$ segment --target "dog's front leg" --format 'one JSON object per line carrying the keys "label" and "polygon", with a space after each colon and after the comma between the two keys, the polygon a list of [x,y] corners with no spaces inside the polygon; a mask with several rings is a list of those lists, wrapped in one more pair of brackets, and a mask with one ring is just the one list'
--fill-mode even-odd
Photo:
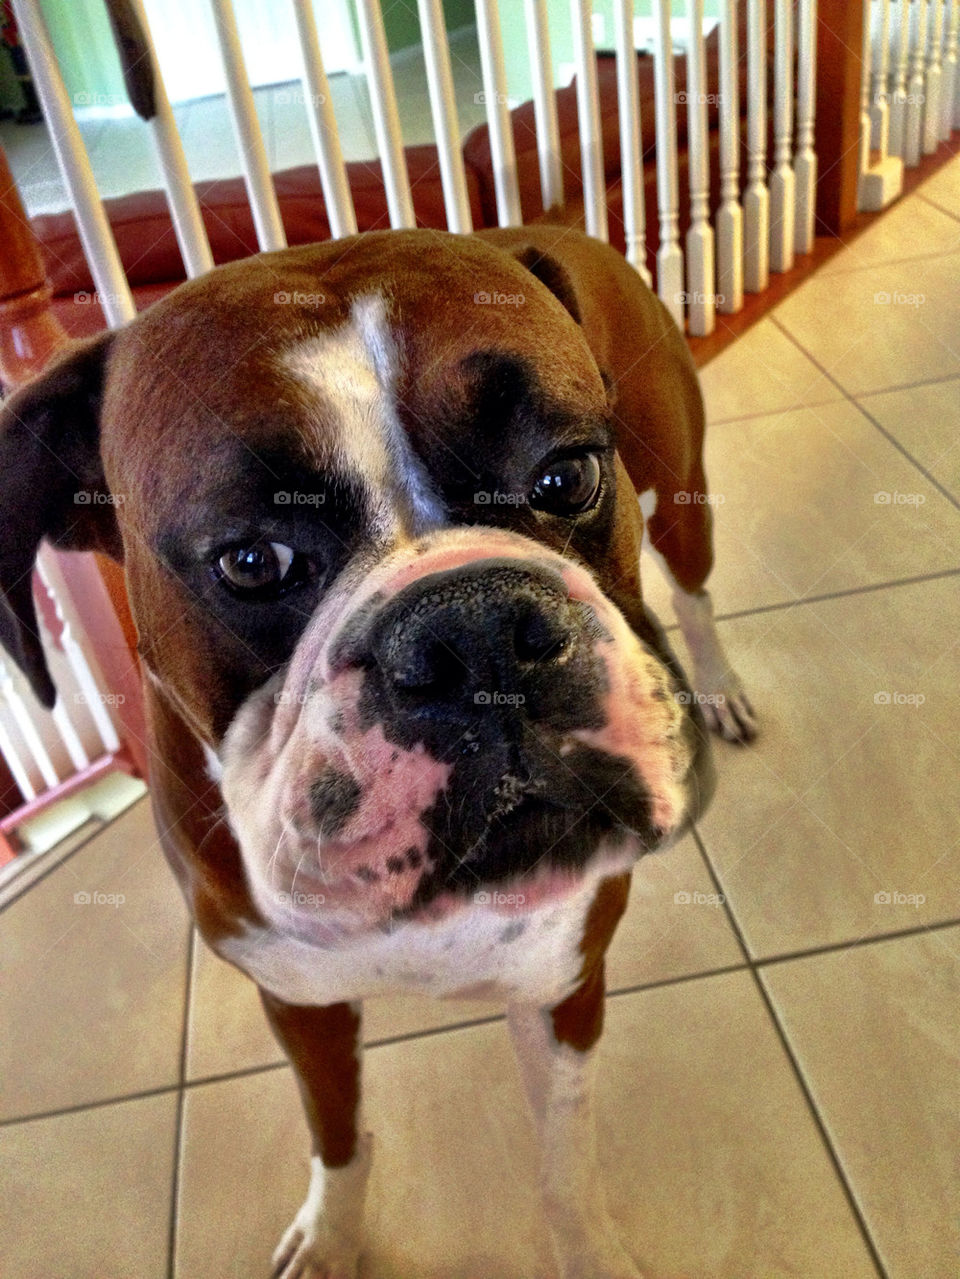
{"label": "dog's front leg", "polygon": [[294,1069],[312,1138],[311,1178],[307,1197],[273,1256],[273,1279],[355,1279],[362,1242],[364,1202],[371,1155],[371,1136],[359,1131],[361,1091],[361,1006],[340,1003],[324,1007],[289,1006],[261,989],[261,997],[270,1025]]}
{"label": "dog's front leg", "polygon": [[603,1022],[604,978],[602,961],[570,997],[552,1009],[513,1004],[508,1011],[508,1022],[541,1144],[541,1188],[546,1218],[552,1237],[561,1279],[642,1279],[642,1274],[621,1243],[606,1206],[597,1151],[594,1108],[594,1079],[598,1044]]}

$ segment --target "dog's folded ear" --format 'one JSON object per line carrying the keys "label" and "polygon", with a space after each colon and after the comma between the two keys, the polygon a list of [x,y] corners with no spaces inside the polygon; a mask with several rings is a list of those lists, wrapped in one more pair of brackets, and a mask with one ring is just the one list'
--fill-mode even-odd
{"label": "dog's folded ear", "polygon": [[533,246],[529,245],[515,252],[516,259],[552,292],[579,325],[582,321],[581,312],[574,287],[566,270],[556,259]]}
{"label": "dog's folded ear", "polygon": [[112,334],[106,333],[91,340],[72,344],[56,357],[42,374],[0,404],[0,642],[24,673],[41,703],[52,708],[56,695],[42,650],[32,591],[32,568],[42,538],[63,549],[102,551],[120,560],[123,552],[115,515],[115,503],[106,486],[99,450],[100,404]]}

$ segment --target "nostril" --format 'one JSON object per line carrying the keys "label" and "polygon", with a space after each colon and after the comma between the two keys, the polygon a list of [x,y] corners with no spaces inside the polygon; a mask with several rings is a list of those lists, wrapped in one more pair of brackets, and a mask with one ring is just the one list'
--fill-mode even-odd
{"label": "nostril", "polygon": [[572,631],[563,618],[535,608],[528,611],[517,622],[514,628],[514,651],[518,660],[525,663],[557,662],[572,640]]}
{"label": "nostril", "polygon": [[414,693],[436,696],[451,692],[462,687],[467,675],[467,667],[454,649],[439,639],[415,645],[409,644],[404,645],[402,654],[395,654],[389,665],[389,675],[395,687]]}

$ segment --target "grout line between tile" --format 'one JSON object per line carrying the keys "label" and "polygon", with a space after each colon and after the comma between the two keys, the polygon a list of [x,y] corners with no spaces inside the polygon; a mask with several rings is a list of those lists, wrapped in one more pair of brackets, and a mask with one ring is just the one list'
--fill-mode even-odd
{"label": "grout line between tile", "polygon": [[704,863],[717,892],[723,895],[724,909],[739,944],[747,960],[746,968],[759,994],[803,1097],[804,1101],[858,1228],[862,1240],[880,1279],[889,1279],[847,1176],[812,1093],[800,1068],[799,1062],[767,991],[756,963],[752,958],[741,928],[723,890],[723,885],[710,859],[699,831],[694,827],[693,834]]}
{"label": "grout line between tile", "polygon": [[192,920],[188,923],[188,938],[180,1054],[178,1070],[177,1100],[174,1127],[174,1141],[168,1233],[167,1279],[175,1279],[178,1231],[179,1188],[182,1152],[183,1118],[185,1102],[185,1083],[191,1013],[195,955],[196,949],[196,932]]}
{"label": "grout line between tile", "polygon": [[955,212],[939,202],[934,198],[923,193],[923,190],[917,190],[913,194],[926,203],[952,219],[960,222],[960,217]]}
{"label": "grout line between tile", "polygon": [[[873,425],[930,484],[956,508],[960,510],[960,501],[951,494],[896,438],[893,434],[884,427],[878,421],[851,392],[846,389],[802,344],[777,316],[775,311],[770,313],[769,319],[779,330],[800,352],[818,368],[820,372],[842,391],[844,397]],[[866,396],[874,391],[860,393]],[[891,390],[900,389],[892,386]]]}
{"label": "grout line between tile", "polygon": [[960,920],[954,918],[927,924],[918,924],[895,931],[868,935],[811,948],[761,957],[754,961],[755,966],[759,969],[800,959],[813,958],[820,956],[917,936],[942,931],[960,925]]}
{"label": "grout line between tile", "polygon": [[[725,621],[777,611],[785,611],[795,607],[890,589],[957,576],[960,572],[959,567],[884,582],[849,588],[823,594],[800,597],[792,601],[787,601],[724,613],[717,613],[716,621]],[[679,628],[675,625],[664,629],[673,630]]]}

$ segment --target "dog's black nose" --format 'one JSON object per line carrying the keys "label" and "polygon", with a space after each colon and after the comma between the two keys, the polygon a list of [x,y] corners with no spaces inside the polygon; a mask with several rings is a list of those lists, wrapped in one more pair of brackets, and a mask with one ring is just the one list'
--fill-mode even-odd
{"label": "dog's black nose", "polygon": [[598,631],[592,609],[570,599],[560,575],[543,565],[490,560],[424,577],[403,590],[381,610],[368,635],[366,664],[375,666],[394,701],[414,716],[425,711],[444,720],[465,724],[474,721],[484,707],[518,712],[529,719],[551,718],[565,694],[570,665],[579,666],[588,640]]}

